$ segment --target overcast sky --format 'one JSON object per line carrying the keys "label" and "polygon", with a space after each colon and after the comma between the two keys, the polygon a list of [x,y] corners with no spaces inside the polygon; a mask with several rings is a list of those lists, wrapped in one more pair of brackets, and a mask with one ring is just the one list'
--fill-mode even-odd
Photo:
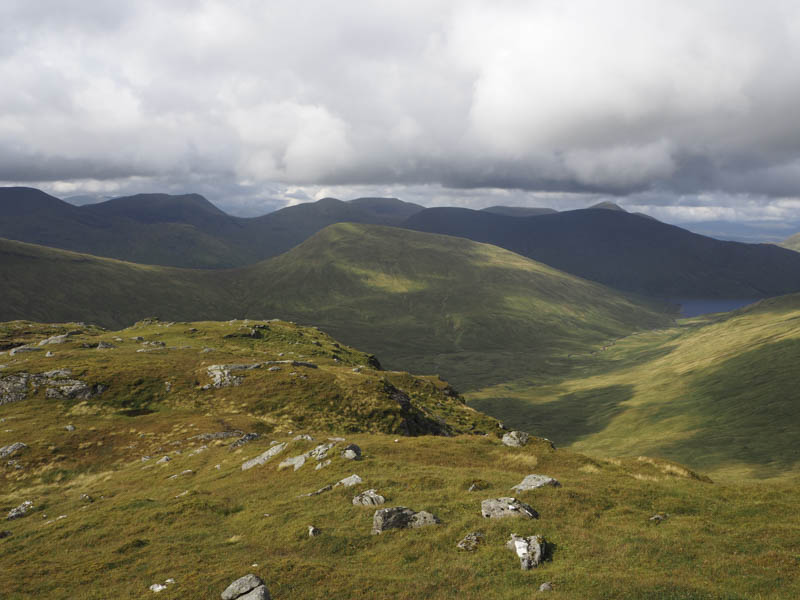
{"label": "overcast sky", "polygon": [[427,205],[483,206],[505,204],[575,208],[607,198],[670,221],[718,219],[776,221],[800,219],[800,2],[773,0],[666,0],[309,1],[0,0],[0,185],[34,185],[61,197],[79,194],[121,195],[140,191],[199,192],[232,214],[260,214],[285,205],[327,196],[392,195]]}

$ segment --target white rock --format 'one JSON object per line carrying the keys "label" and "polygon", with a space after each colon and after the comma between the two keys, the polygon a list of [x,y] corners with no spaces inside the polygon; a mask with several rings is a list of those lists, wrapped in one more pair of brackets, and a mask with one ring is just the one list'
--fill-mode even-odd
{"label": "white rock", "polygon": [[253,467],[263,465],[286,448],[287,444],[283,442],[275,445],[265,452],[258,456],[242,464],[242,470],[247,470]]}

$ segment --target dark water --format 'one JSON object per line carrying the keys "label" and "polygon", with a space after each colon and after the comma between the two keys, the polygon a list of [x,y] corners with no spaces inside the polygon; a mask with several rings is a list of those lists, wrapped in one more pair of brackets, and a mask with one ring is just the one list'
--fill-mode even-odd
{"label": "dark water", "polygon": [[759,299],[676,299],[672,301],[681,305],[680,313],[682,317],[692,317],[705,314],[731,311],[742,307],[757,301]]}

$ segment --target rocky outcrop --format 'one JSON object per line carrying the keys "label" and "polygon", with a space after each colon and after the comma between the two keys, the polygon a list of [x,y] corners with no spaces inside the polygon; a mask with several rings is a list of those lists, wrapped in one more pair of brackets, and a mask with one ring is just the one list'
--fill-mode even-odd
{"label": "rocky outcrop", "polygon": [[260,455],[243,463],[241,467],[243,471],[253,467],[262,465],[269,461],[272,458],[277,455],[285,449],[287,445],[284,441],[275,445]]}
{"label": "rocky outcrop", "polygon": [[477,550],[478,546],[485,542],[485,537],[483,533],[479,532],[471,532],[456,544],[456,546],[459,550],[471,552]]}
{"label": "rocky outcrop", "polygon": [[374,489],[369,489],[355,496],[352,501],[353,505],[359,506],[370,506],[385,504],[385,498]]}
{"label": "rocky outcrop", "polygon": [[512,533],[506,547],[516,553],[520,560],[520,565],[522,570],[529,570],[539,565],[543,559],[546,548],[544,539],[538,535],[523,537]]}
{"label": "rocky outcrop", "polygon": [[361,460],[362,452],[359,446],[355,444],[350,444],[344,448],[341,454],[342,457],[349,460]]}
{"label": "rocky outcrop", "polygon": [[503,436],[502,441],[504,445],[512,447],[522,447],[526,445],[530,439],[530,435],[528,433],[521,431],[511,431]]}
{"label": "rocky outcrop", "polygon": [[10,375],[0,378],[0,405],[23,400],[27,397],[28,389],[28,383],[31,376],[27,373],[19,373],[21,374]]}
{"label": "rocky outcrop", "polygon": [[37,374],[19,373],[0,378],[0,405],[11,402],[16,402],[26,399],[30,388],[34,393],[41,387],[46,387],[45,396],[50,399],[80,399],[85,400],[103,393],[107,387],[99,384],[92,385],[76,379],[71,379],[71,371],[67,369],[60,369]]}
{"label": "rocky outcrop", "polygon": [[233,374],[237,372],[259,369],[265,366],[276,365],[284,365],[299,366],[311,368],[319,368],[316,364],[304,361],[288,360],[282,360],[280,361],[269,361],[257,363],[241,364],[220,364],[207,367],[208,376],[212,379],[212,383],[202,387],[202,389],[218,389],[226,387],[234,387],[242,384],[244,380],[244,376]]}
{"label": "rocky outcrop", "polygon": [[305,464],[306,460],[306,455],[299,455],[294,457],[288,458],[281,462],[278,466],[278,470],[281,470],[292,467],[295,472],[299,469]]}
{"label": "rocky outcrop", "polygon": [[539,515],[532,507],[512,497],[500,497],[502,498],[487,499],[482,501],[481,506],[481,513],[484,518],[494,518],[517,517],[537,519]]}
{"label": "rocky outcrop", "polygon": [[0,447],[0,459],[2,459],[13,456],[14,454],[27,448],[28,446],[21,442],[15,442],[15,443],[5,446]]}
{"label": "rocky outcrop", "polygon": [[519,492],[528,491],[547,486],[559,487],[560,483],[555,479],[551,477],[543,475],[532,474],[527,476],[518,484],[510,488]]}
{"label": "rocky outcrop", "polygon": [[28,500],[24,502],[10,511],[7,516],[7,520],[12,520],[16,519],[21,518],[27,515],[29,511],[33,509],[33,502]]}
{"label": "rocky outcrop", "polygon": [[221,593],[221,600],[270,600],[270,595],[263,581],[257,576],[253,574],[249,574],[234,581]]}
{"label": "rocky outcrop", "polygon": [[389,529],[415,528],[433,525],[441,523],[439,519],[432,514],[426,511],[417,512],[405,507],[400,506],[376,510],[373,519],[372,535],[377,535]]}

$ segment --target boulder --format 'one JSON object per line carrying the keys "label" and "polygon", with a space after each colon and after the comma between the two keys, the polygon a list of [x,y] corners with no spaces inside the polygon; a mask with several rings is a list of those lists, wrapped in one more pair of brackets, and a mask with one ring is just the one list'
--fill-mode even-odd
{"label": "boulder", "polygon": [[350,444],[345,447],[341,454],[342,457],[349,460],[360,460],[362,454],[361,450],[359,446],[355,444]]}
{"label": "boulder", "polygon": [[66,334],[61,335],[55,335],[42,340],[38,344],[38,346],[43,346],[53,344],[61,344],[66,342],[69,336]]}
{"label": "boulder", "polygon": [[477,479],[470,482],[467,491],[472,492],[484,490],[489,488],[490,484],[483,480]]}
{"label": "boulder", "polygon": [[164,456],[158,460],[156,464],[165,464],[173,459],[166,455]]}
{"label": "boulder", "polygon": [[28,391],[28,383],[30,379],[30,374],[26,373],[19,373],[17,374],[0,377],[0,405],[8,403],[21,401],[26,399]]}
{"label": "boulder", "polygon": [[312,525],[308,525],[308,533],[309,537],[315,537],[321,534],[321,531],[317,528]]}
{"label": "boulder", "polygon": [[488,499],[481,501],[481,513],[484,518],[495,518],[516,517],[531,518],[536,519],[539,515],[532,507],[512,497],[502,497],[500,498]]}
{"label": "boulder", "polygon": [[507,446],[514,447],[521,447],[526,445],[529,440],[530,436],[528,433],[521,431],[511,431],[503,436],[502,443]]}
{"label": "boulder", "polygon": [[285,449],[287,444],[285,442],[281,442],[271,447],[271,448],[260,455],[242,464],[242,470],[247,470],[253,467],[262,465],[281,452]]}
{"label": "boulder", "polygon": [[96,348],[99,350],[106,349],[114,349],[115,347],[114,345],[109,342],[104,341],[100,341],[102,342],[99,342]]}
{"label": "boulder", "polygon": [[527,537],[518,536],[512,532],[509,541],[505,544],[508,549],[515,551],[520,560],[521,570],[529,570],[539,565],[543,559],[546,547],[544,539],[540,536],[536,535]]}
{"label": "boulder", "polygon": [[471,552],[477,550],[478,546],[486,541],[483,533],[479,532],[471,532],[456,544],[457,548],[460,550]]}
{"label": "boulder", "polygon": [[355,474],[352,475],[341,480],[334,485],[335,488],[340,486],[347,487],[351,487],[358,484],[363,482],[362,478]]}
{"label": "boulder", "polygon": [[[257,576],[253,574],[248,574],[234,581],[221,593],[221,600],[237,600],[246,598],[246,600],[269,600],[270,598],[263,581]],[[252,594],[258,592],[255,596]]]}
{"label": "boulder", "polygon": [[532,474],[527,476],[518,484],[510,489],[516,490],[518,492],[528,491],[546,486],[559,487],[560,483],[555,479],[551,477],[543,475]]}
{"label": "boulder", "polygon": [[15,443],[5,446],[0,447],[0,459],[2,459],[13,456],[14,454],[27,448],[28,446],[21,442],[15,442]]}
{"label": "boulder", "polygon": [[539,587],[538,591],[541,592],[548,592],[553,591],[553,588],[551,582],[543,582]]}
{"label": "boulder", "polygon": [[442,523],[439,519],[432,514],[426,511],[417,512],[405,507],[400,506],[376,510],[373,519],[372,535],[377,535],[388,529],[416,528]]}
{"label": "boulder", "polygon": [[65,430],[69,432],[72,432],[76,430],[75,426],[71,424],[65,426]]}
{"label": "boulder", "polygon": [[12,520],[26,516],[33,507],[32,501],[24,501],[24,502],[15,508],[10,511],[7,516],[7,520]]}
{"label": "boulder", "polygon": [[307,434],[300,434],[296,436],[295,436],[292,441],[313,441],[313,437]]}
{"label": "boulder", "polygon": [[327,456],[328,452],[337,444],[334,440],[333,442],[329,442],[323,443],[317,446],[312,450],[308,454],[309,457],[313,457],[315,460],[320,461],[324,460]]}
{"label": "boulder", "polygon": [[353,505],[359,506],[370,506],[385,504],[385,498],[381,495],[377,493],[375,489],[369,489],[355,496],[352,501]]}
{"label": "boulder", "polygon": [[294,457],[288,458],[281,462],[278,466],[278,470],[282,470],[286,468],[292,467],[294,471],[296,471],[303,466],[306,460],[306,455],[299,455]]}

